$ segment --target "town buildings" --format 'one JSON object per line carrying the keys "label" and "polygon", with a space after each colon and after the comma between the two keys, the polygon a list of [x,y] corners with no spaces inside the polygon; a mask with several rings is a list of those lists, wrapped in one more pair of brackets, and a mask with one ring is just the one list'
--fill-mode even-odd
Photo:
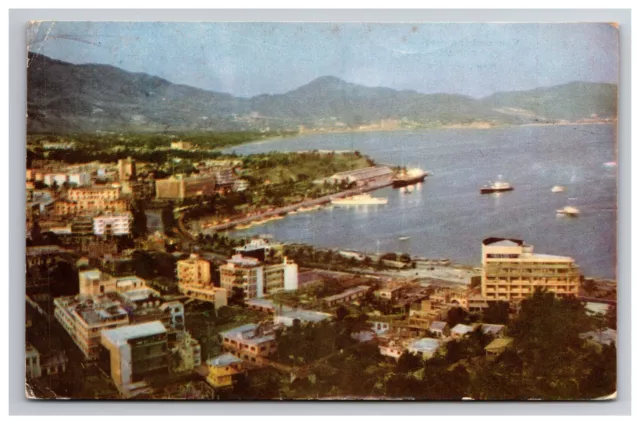
{"label": "town buildings", "polygon": [[159,320],[145,323],[125,326],[118,328],[101,331],[101,344],[105,349],[102,354],[101,363],[114,382],[119,391],[126,396],[131,396],[145,392],[149,386],[147,378],[155,376],[169,374],[169,362],[168,335],[164,326]]}
{"label": "town buildings", "polygon": [[98,357],[101,331],[139,323],[154,321],[161,321],[167,330],[173,333],[176,340],[184,338],[184,307],[179,301],[164,301],[158,292],[147,287],[142,280],[135,276],[115,278],[96,270],[79,272],[80,293],[76,295],[54,298],[54,316],[71,337],[87,359],[94,360]]}
{"label": "town buildings", "polygon": [[227,261],[227,263],[219,267],[221,287],[227,291],[230,297],[235,290],[243,290],[245,299],[247,300],[263,296],[264,292],[264,269],[262,263],[256,258],[247,257],[237,254]]}
{"label": "town buildings", "polygon": [[188,259],[181,260],[177,262],[178,287],[180,292],[192,298],[213,303],[216,309],[227,305],[228,292],[223,288],[215,287],[211,280],[210,262],[193,253]]}
{"label": "town buildings", "polygon": [[219,268],[221,285],[231,295],[235,288],[244,290],[245,299],[259,298],[282,290],[298,290],[298,265],[282,255],[282,245],[269,243],[261,239],[255,239],[246,245],[235,249],[239,253],[235,255]]}
{"label": "town buildings", "polygon": [[234,376],[243,372],[243,361],[232,354],[227,353],[211,359],[206,362],[209,371],[206,380],[209,384],[215,388],[227,387],[233,385],[233,378]]}
{"label": "town buildings", "polygon": [[540,254],[533,253],[533,246],[525,244],[522,240],[491,237],[482,241],[482,262],[483,266],[481,284],[482,296],[488,301],[519,301],[533,294],[536,289],[543,289],[561,296],[578,296],[580,277],[579,269],[572,258],[568,257]]}
{"label": "town buildings", "polygon": [[216,191],[216,180],[214,175],[200,175],[188,177],[181,174],[164,179],[155,180],[156,194],[156,199],[164,199],[181,200],[198,196],[214,195]]}
{"label": "town buildings", "polygon": [[261,324],[248,324],[220,333],[223,343],[223,351],[232,353],[238,357],[256,363],[259,357],[266,357],[276,352],[277,347],[275,339],[275,333],[273,323],[263,323]]}
{"label": "town buildings", "polygon": [[98,236],[122,236],[129,235],[132,229],[133,219],[133,215],[129,212],[121,212],[117,213],[111,213],[98,215],[93,217],[93,233]]}
{"label": "town buildings", "polygon": [[408,327],[421,331],[429,331],[432,322],[440,319],[442,315],[440,309],[435,307],[432,301],[427,299],[421,301],[419,309],[411,309],[408,318]]}
{"label": "town buildings", "polygon": [[199,283],[206,284],[211,283],[211,279],[210,262],[202,258],[197,254],[191,254],[189,258],[177,261],[177,276],[180,283]]}
{"label": "town buildings", "polygon": [[50,187],[55,186],[61,187],[66,184],[79,187],[83,187],[91,185],[91,178],[89,173],[85,172],[76,172],[72,173],[68,172],[55,172],[51,173],[45,173],[43,176],[43,182],[45,185]]}
{"label": "town buildings", "polygon": [[422,357],[424,359],[428,359],[432,357],[437,352],[440,347],[440,341],[436,339],[430,338],[424,338],[416,340],[409,343],[407,347],[408,352]]}
{"label": "town buildings", "polygon": [[371,287],[364,285],[360,285],[346,290],[338,294],[326,297],[323,300],[324,305],[327,307],[331,307],[339,305],[344,303],[348,303],[361,298],[367,295],[371,288]]}
{"label": "town buildings", "polygon": [[283,325],[289,327],[293,326],[296,320],[302,323],[317,323],[323,321],[332,319],[333,315],[316,311],[298,309],[294,310],[287,310],[275,314],[274,319],[274,324],[279,325]]}
{"label": "town buildings", "polygon": [[95,186],[83,188],[73,188],[68,190],[66,194],[66,200],[59,200],[55,202],[54,211],[56,215],[61,216],[91,214],[108,211],[115,212],[122,212],[128,210],[129,204],[125,199],[120,199],[120,187],[106,186]]}
{"label": "town buildings", "polygon": [[193,148],[193,146],[191,142],[184,141],[178,140],[180,141],[172,141],[170,147],[173,150],[189,150]]}

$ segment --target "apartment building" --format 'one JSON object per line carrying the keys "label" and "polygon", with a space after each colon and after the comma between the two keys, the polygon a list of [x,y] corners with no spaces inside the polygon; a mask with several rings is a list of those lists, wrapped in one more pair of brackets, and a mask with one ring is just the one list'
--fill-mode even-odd
{"label": "apartment building", "polygon": [[178,175],[163,179],[155,180],[156,196],[157,199],[166,199],[181,200],[192,197],[215,194],[216,190],[216,179],[214,175],[199,175],[187,177],[183,175]]}
{"label": "apartment building", "polygon": [[536,289],[542,289],[563,296],[577,296],[580,282],[580,271],[573,258],[568,257],[533,253],[533,245],[526,245],[522,240],[492,237],[482,241],[482,275],[481,286],[482,296],[488,301],[502,300],[507,301],[519,301],[533,294]]}
{"label": "apartment building", "polygon": [[216,309],[227,305],[228,292],[223,288],[215,287],[211,280],[210,262],[203,259],[197,254],[191,254],[188,259],[177,261],[178,288],[180,292],[191,298],[212,303]]}
{"label": "apartment building", "polygon": [[94,360],[98,357],[102,331],[145,322],[159,321],[173,334],[172,338],[176,340],[184,337],[184,306],[178,301],[164,301],[158,292],[145,286],[144,281],[135,276],[119,278],[114,278],[97,270],[79,272],[80,294],[75,296],[67,296],[54,299],[55,317],[75,342],[87,359]]}
{"label": "apartment building", "polygon": [[168,334],[166,329],[160,321],[154,321],[141,324],[127,326],[103,331],[101,335],[101,345],[106,349],[101,352],[101,364],[105,370],[112,378],[117,388],[124,396],[128,397],[149,391],[148,377],[166,374],[169,372],[169,363],[170,357],[168,345]]}
{"label": "apartment building", "polygon": [[265,294],[270,294],[281,291],[294,291],[298,289],[298,265],[285,257],[281,259],[281,262],[272,264],[265,265],[264,270],[264,286]]}
{"label": "apartment building", "polygon": [[273,324],[247,324],[242,326],[220,333],[223,343],[223,351],[231,353],[240,358],[256,363],[259,357],[266,357],[276,352],[277,347],[275,339],[275,333]]}
{"label": "apartment building", "polygon": [[211,282],[210,262],[202,258],[197,254],[191,254],[189,258],[187,259],[177,261],[177,274],[178,280],[182,283],[198,283],[207,284]]}
{"label": "apartment building", "polygon": [[129,212],[120,212],[118,213],[111,213],[98,215],[92,218],[93,224],[93,234],[100,236],[120,236],[129,235],[132,229],[133,221],[133,215]]}
{"label": "apartment building", "polygon": [[55,201],[54,209],[54,213],[60,216],[69,215],[90,214],[107,211],[116,212],[123,212],[128,210],[129,204],[125,199],[120,199],[120,187],[90,187],[86,188],[72,188],[67,191],[66,200]]}
{"label": "apartment building", "polygon": [[240,254],[236,254],[223,265],[219,267],[221,287],[231,296],[235,288],[243,289],[246,300],[263,297],[264,291],[264,269],[263,265],[258,259],[249,257],[244,257]]}
{"label": "apartment building", "polygon": [[216,184],[218,188],[223,189],[228,189],[233,187],[235,178],[232,168],[226,167],[217,167],[212,170],[214,174],[216,180]]}
{"label": "apartment building", "polygon": [[[226,289],[230,296],[233,292],[234,287],[240,288],[244,290],[246,300],[262,297],[266,294],[270,294],[284,290],[298,290],[298,267],[296,263],[282,256],[279,260],[267,259],[266,263],[255,257],[248,257],[241,254],[236,254],[219,268],[222,288]],[[264,257],[264,253],[260,253],[259,257]]]}
{"label": "apartment building", "polygon": [[67,195],[67,199],[74,202],[91,201],[95,202],[116,200],[120,198],[120,187],[107,186],[103,187],[95,187],[73,188],[68,190]]}

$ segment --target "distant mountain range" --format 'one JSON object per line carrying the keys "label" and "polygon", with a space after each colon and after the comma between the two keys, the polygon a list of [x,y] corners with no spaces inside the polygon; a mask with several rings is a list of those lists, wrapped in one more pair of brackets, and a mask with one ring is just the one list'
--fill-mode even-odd
{"label": "distant mountain range", "polygon": [[577,82],[525,91],[497,93],[480,99],[454,94],[424,94],[414,91],[356,85],[331,76],[322,77],[287,93],[244,98],[172,83],[164,79],[146,74],[129,72],[112,66],[91,64],[76,65],[29,52],[28,81],[28,132],[77,132],[226,131],[264,129],[297,129],[300,124],[310,128],[353,128],[389,119],[398,125],[406,127],[437,126],[488,122],[493,125],[567,121],[598,118],[614,118],[617,113],[617,86],[613,84]]}

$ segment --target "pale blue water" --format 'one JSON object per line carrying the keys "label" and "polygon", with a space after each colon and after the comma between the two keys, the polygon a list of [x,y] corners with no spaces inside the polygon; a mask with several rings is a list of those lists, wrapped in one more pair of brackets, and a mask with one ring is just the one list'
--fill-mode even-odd
{"label": "pale blue water", "polygon": [[[467,264],[479,264],[482,238],[492,236],[520,238],[534,245],[536,252],[573,256],[586,275],[614,278],[616,266],[616,238],[617,168],[603,168],[603,163],[617,160],[615,148],[615,126],[611,125],[515,127],[483,130],[461,129],[397,132],[318,134],[248,144],[226,150],[242,154],[272,151],[288,151],[322,149],[356,149],[382,163],[421,167],[433,173],[409,195],[391,187],[376,191],[372,195],[389,197],[388,205],[325,209],[295,215],[235,233],[245,235],[268,233],[278,240],[308,243],[324,247],[376,251],[386,252],[407,250],[416,255],[438,258],[445,257]],[[479,187],[499,175],[514,185],[514,191],[497,195],[479,195]],[[582,214],[577,218],[557,217],[555,211],[567,205],[577,206]],[[565,185],[565,193],[550,193],[553,185]],[[409,241],[399,242],[399,236],[411,236]]]}

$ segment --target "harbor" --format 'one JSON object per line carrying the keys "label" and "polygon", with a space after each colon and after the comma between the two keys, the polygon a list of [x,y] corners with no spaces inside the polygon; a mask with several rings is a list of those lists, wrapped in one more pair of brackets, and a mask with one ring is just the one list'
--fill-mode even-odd
{"label": "harbor", "polygon": [[[501,128],[479,131],[463,129],[355,134],[314,134],[256,145],[241,146],[233,149],[238,155],[296,147],[301,150],[353,148],[369,155],[378,163],[393,164],[407,163],[407,157],[416,157],[415,166],[431,172],[424,182],[410,186],[410,192],[387,185],[363,190],[375,197],[387,197],[387,205],[344,208],[326,208],[329,199],[316,201],[322,207],[312,213],[297,213],[280,220],[233,232],[244,237],[264,233],[272,234],[277,240],[358,251],[375,251],[378,240],[381,252],[398,252],[405,248],[413,255],[433,258],[447,257],[456,262],[474,264],[478,256],[470,240],[480,241],[488,235],[499,234],[525,239],[551,253],[569,255],[576,259],[586,275],[615,278],[616,270],[615,247],[616,183],[617,167],[602,165],[615,160],[615,125],[582,125],[576,130],[570,126],[540,126]],[[501,174],[515,189],[507,193],[479,194],[479,187]],[[579,219],[560,219],[555,212],[569,205],[581,211]],[[404,247],[398,242],[400,236],[411,236]],[[564,192],[552,193],[551,188],[557,185],[564,187]],[[462,152],[452,144],[453,140],[466,147]],[[536,143],[519,144],[521,139],[535,139]],[[582,154],[574,154],[579,146]]]}

